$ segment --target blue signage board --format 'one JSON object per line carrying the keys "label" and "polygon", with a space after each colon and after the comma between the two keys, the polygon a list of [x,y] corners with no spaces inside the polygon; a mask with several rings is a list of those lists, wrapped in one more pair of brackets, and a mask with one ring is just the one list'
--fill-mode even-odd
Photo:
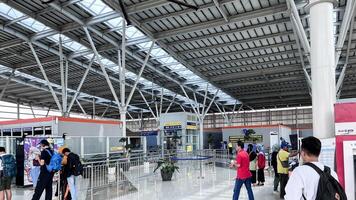
{"label": "blue signage board", "polygon": [[143,131],[142,133],[141,131],[141,136],[154,136],[158,135],[158,131]]}

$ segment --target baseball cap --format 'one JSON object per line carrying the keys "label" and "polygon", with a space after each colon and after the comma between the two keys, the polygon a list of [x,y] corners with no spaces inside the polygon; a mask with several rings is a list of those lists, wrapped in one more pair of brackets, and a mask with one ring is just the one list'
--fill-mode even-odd
{"label": "baseball cap", "polygon": [[283,141],[281,145],[281,149],[288,148],[291,146],[289,145],[288,142]]}

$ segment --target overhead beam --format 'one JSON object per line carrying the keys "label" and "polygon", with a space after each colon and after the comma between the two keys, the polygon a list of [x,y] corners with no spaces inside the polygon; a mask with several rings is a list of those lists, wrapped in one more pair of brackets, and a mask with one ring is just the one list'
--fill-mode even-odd
{"label": "overhead beam", "polygon": [[[148,18],[141,21],[142,24],[150,23],[159,20],[161,20],[169,18],[186,14],[194,12],[203,12],[206,10],[211,9],[215,7],[215,3],[208,3],[206,4],[197,6],[200,8],[197,10],[189,8],[174,12],[170,12],[170,13]],[[229,3],[234,1],[236,0],[221,0],[220,3],[221,6]]]}
{"label": "overhead beam", "polygon": [[11,74],[8,78],[5,84],[5,85],[1,91],[0,96],[0,102],[4,94],[10,83],[12,78],[15,74],[16,71],[14,70],[12,70]]}
{"label": "overhead beam", "polygon": [[264,98],[279,97],[296,96],[300,96],[307,95],[307,96],[309,95],[308,91],[302,90],[292,90],[290,91],[278,91],[271,93],[262,94],[250,95],[241,95],[240,99],[245,101],[248,102],[248,100],[253,99],[251,100],[258,99],[262,99],[260,98],[266,99]]}
{"label": "overhead beam", "polygon": [[228,30],[224,30],[219,32],[207,34],[208,35],[197,36],[195,37],[193,36],[189,38],[185,38],[184,40],[176,40],[176,38],[173,38],[177,41],[169,42],[166,44],[170,46],[177,45],[194,42],[206,39],[217,37],[225,35],[241,33],[241,32],[251,30],[257,29],[268,26],[272,25],[288,23],[290,19],[286,18],[282,18],[282,19],[273,20],[265,22],[247,26],[241,27],[234,29]]}
{"label": "overhead beam", "polygon": [[[266,61],[259,63],[250,64],[246,65],[241,64],[237,65],[238,59],[234,60],[225,61],[212,64],[209,64],[205,65],[204,72],[204,74],[212,74],[215,72],[210,70],[220,70],[217,72],[222,73],[229,74],[233,72],[230,70],[244,69],[249,68],[255,66],[266,66],[270,64],[276,64],[295,61],[298,59],[294,57],[290,58],[289,58],[283,59],[284,58],[274,60]],[[238,66],[231,66],[227,67],[228,64],[234,64]],[[224,67],[223,69],[215,68],[218,66],[222,66]]]}
{"label": "overhead beam", "polygon": [[48,86],[50,91],[59,110],[62,111],[62,107],[60,103],[59,102],[58,98],[53,89],[51,84],[41,63],[34,48],[33,47],[32,43],[28,42],[30,43],[28,43],[35,59],[38,65],[38,66],[40,69],[44,79],[46,80]]}
{"label": "overhead beam", "polygon": [[179,35],[190,33],[195,31],[199,31],[207,29],[216,27],[220,27],[223,24],[230,24],[247,20],[250,20],[255,18],[268,16],[276,14],[279,14],[287,12],[287,8],[285,4],[282,4],[274,6],[267,8],[261,9],[254,11],[244,13],[233,16],[230,17],[230,19],[229,23],[226,23],[224,19],[217,19],[209,21],[177,28],[171,30],[163,31],[160,32],[155,34],[154,37],[155,39],[160,40],[167,38],[168,38]]}
{"label": "overhead beam", "polygon": [[336,69],[338,62],[339,64],[339,59],[341,54],[341,50],[344,46],[344,44],[349,27],[353,27],[350,22],[351,22],[351,19],[355,17],[356,7],[356,1],[347,1],[344,14],[342,23],[340,28],[339,33],[338,39],[335,48],[336,48],[335,63],[335,67]]}
{"label": "overhead beam", "polygon": [[[267,60],[265,59],[271,60],[271,57],[275,58],[275,57],[284,55],[290,58],[291,57],[287,55],[293,54],[291,55],[294,57],[296,53],[294,49],[292,50],[282,51],[276,52],[270,51],[272,52],[257,53],[261,55],[255,55],[254,51],[259,51],[258,49],[256,50],[252,50],[245,53],[249,56],[247,57],[240,55],[244,53],[239,53],[242,51],[235,51],[227,53],[212,55],[213,56],[208,56],[195,59],[189,59],[189,61],[188,62],[192,64],[195,68],[199,69],[203,69],[206,67],[207,63],[203,63],[195,64],[196,62],[201,61],[210,62],[207,64],[219,64],[220,61],[219,58],[223,58],[225,56],[238,56],[238,55],[243,58],[239,58],[231,60],[233,62],[239,62],[239,63],[262,59],[263,60]],[[251,53],[254,55],[252,56],[251,56],[247,53]],[[206,59],[201,59],[204,58]]]}
{"label": "overhead beam", "polygon": [[271,79],[267,82],[266,80],[250,81],[249,81],[238,83],[224,84],[223,88],[232,88],[245,86],[254,85],[260,85],[272,83],[283,82],[290,82],[302,79],[305,76],[297,75],[299,76],[285,77],[281,78]]}
{"label": "overhead beam", "polygon": [[[0,23],[0,30],[2,30],[8,33],[16,36],[27,42],[31,39],[27,36],[11,28],[7,27]],[[42,49],[44,49],[56,55],[59,55],[59,51],[49,46],[37,41],[34,41],[33,44],[34,44]],[[85,70],[88,66],[88,65],[82,62],[75,59],[70,58],[66,55],[64,55],[64,59],[68,60],[77,65],[85,68]],[[103,76],[104,76],[102,72],[99,70],[95,69],[91,67],[90,70],[90,71],[100,75]],[[120,82],[119,81],[117,78],[110,76],[110,79],[116,82]],[[126,84],[127,86],[131,87],[133,86],[127,83]],[[143,92],[151,94],[149,93],[151,92],[144,91]],[[170,100],[166,98],[164,98],[167,100]],[[178,104],[179,106],[179,103],[175,103]]]}
{"label": "overhead beam", "polygon": [[218,1],[220,0],[213,0],[214,3],[219,12],[223,17],[226,22],[229,22],[229,19],[227,13],[224,11],[222,6],[220,2]]}
{"label": "overhead beam", "polygon": [[[179,55],[183,54],[184,55],[192,53],[200,52],[215,49],[238,45],[247,43],[248,42],[260,40],[268,38],[276,37],[277,36],[281,36],[281,34],[277,33],[279,34],[275,34],[267,35],[263,36],[254,38],[246,39],[230,42],[218,44],[211,45],[209,46],[191,49],[186,49],[178,52],[178,56]],[[292,45],[293,43],[293,41],[288,41],[290,42],[282,42],[273,44],[263,45],[258,47],[252,48],[250,49],[256,49],[261,48],[266,49],[266,47],[271,46],[275,47],[273,46]],[[291,34],[294,32],[290,31],[286,31],[286,34]]]}
{"label": "overhead beam", "polygon": [[[283,66],[280,66],[265,68],[260,69],[233,73],[221,75],[222,76],[218,76],[211,78],[211,81],[222,81],[232,79],[237,79],[247,77],[253,77],[262,75],[262,72],[267,75],[268,74],[275,74],[288,72],[301,71],[300,66],[298,65],[287,65]],[[252,67],[255,68],[257,67]]]}

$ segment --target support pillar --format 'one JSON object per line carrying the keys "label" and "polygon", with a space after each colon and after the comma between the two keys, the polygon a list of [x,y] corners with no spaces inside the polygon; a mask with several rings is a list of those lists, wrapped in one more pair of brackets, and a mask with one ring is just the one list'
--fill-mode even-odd
{"label": "support pillar", "polygon": [[120,112],[120,119],[122,123],[122,137],[126,137],[126,110],[122,109]]}
{"label": "support pillar", "polygon": [[333,4],[331,1],[319,0],[310,0],[309,8],[310,8],[311,57],[312,87],[313,133],[315,137],[322,138],[328,138],[334,136],[335,129],[334,128],[334,104],[336,99],[335,88],[335,45],[333,33]]}
{"label": "support pillar", "polygon": [[203,123],[204,119],[200,119],[199,122],[199,150],[203,150],[204,148],[203,142],[204,142],[203,138],[204,134],[204,125]]}

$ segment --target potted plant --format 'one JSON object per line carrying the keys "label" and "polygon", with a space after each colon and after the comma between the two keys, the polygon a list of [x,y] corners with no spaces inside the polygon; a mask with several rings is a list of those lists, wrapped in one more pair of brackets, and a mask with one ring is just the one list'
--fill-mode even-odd
{"label": "potted plant", "polygon": [[247,141],[251,140],[252,137],[250,137],[256,133],[253,129],[246,129],[248,130],[244,129],[244,140]]}
{"label": "potted plant", "polygon": [[207,136],[209,137],[207,138],[209,149],[212,149],[213,144],[214,140],[214,139],[211,133]]}
{"label": "potted plant", "polygon": [[173,175],[176,170],[178,171],[179,167],[175,165],[173,161],[170,159],[165,159],[163,160],[159,160],[155,169],[154,172],[156,172],[156,170],[161,169],[161,173],[162,181],[171,181]]}

